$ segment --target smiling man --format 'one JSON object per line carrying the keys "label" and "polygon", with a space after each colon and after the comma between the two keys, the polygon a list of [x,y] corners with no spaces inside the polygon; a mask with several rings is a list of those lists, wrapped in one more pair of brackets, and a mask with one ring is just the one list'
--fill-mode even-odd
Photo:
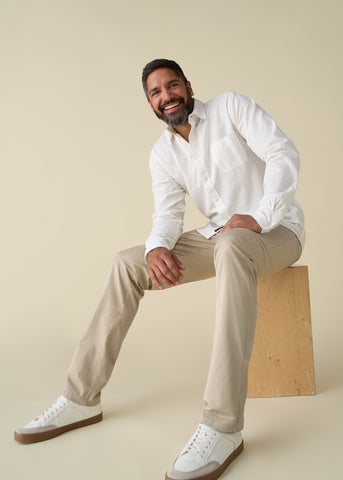
{"label": "smiling man", "polygon": [[[183,77],[179,77],[170,69],[163,68],[158,71],[154,71],[150,74],[149,83],[152,87],[148,92],[146,83],[144,88],[147,96],[156,116],[171,126],[175,126],[187,125],[188,115],[193,111],[194,105],[193,92],[190,83]],[[164,100],[164,96],[161,89],[160,82],[164,83],[169,92],[168,97]]]}
{"label": "smiling man", "polygon": [[[148,101],[156,116],[167,124],[167,128],[151,150],[150,166],[155,207],[152,230],[146,244],[120,252],[115,258],[100,302],[71,363],[64,392],[52,406],[35,420],[15,430],[15,440],[25,443],[49,439],[66,431],[100,421],[102,417],[100,395],[110,376],[122,343],[135,315],[145,290],[160,289],[216,276],[216,315],[213,347],[200,422],[194,434],[166,474],[166,480],[216,479],[243,450],[242,434],[247,386],[248,366],[253,344],[257,310],[257,278],[280,270],[294,263],[300,256],[304,239],[304,224],[302,211],[294,198],[298,178],[299,158],[293,143],[277,126],[274,120],[250,98],[233,92],[221,95],[206,103],[193,98],[193,90],[179,65],[172,60],[156,59],[143,68],[142,83]],[[189,232],[182,232],[186,193],[190,195],[208,221],[207,225]]]}

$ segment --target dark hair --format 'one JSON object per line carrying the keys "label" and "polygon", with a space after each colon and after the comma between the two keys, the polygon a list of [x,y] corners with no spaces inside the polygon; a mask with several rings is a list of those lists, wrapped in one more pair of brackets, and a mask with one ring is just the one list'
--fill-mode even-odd
{"label": "dark hair", "polygon": [[147,86],[147,77],[154,71],[160,68],[167,68],[172,70],[181,78],[187,83],[187,79],[184,74],[181,68],[175,61],[166,59],[155,59],[147,64],[143,69],[142,76],[142,82],[144,91],[146,96],[148,97]]}

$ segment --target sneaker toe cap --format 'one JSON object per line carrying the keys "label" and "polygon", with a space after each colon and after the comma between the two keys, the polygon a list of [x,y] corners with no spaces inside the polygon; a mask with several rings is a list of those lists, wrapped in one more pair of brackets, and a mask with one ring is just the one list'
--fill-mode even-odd
{"label": "sneaker toe cap", "polygon": [[38,426],[33,423],[35,422],[31,422],[29,423],[24,425],[16,429],[14,433],[22,435],[28,434],[45,432],[46,431],[55,429],[58,428],[54,425]]}

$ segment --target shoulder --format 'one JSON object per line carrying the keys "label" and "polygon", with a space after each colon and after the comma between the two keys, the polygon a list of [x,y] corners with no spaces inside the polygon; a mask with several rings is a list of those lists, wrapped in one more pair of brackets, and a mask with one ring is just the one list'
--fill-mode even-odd
{"label": "shoulder", "polygon": [[247,108],[249,104],[255,103],[252,98],[234,91],[221,94],[205,103],[205,107],[206,113],[210,114],[220,111],[224,112],[230,115],[231,111],[233,113],[238,109],[243,108]]}
{"label": "shoulder", "polygon": [[210,112],[219,108],[226,105],[228,100],[229,96],[232,95],[232,92],[228,92],[219,95],[208,101],[204,104],[205,106],[205,111]]}

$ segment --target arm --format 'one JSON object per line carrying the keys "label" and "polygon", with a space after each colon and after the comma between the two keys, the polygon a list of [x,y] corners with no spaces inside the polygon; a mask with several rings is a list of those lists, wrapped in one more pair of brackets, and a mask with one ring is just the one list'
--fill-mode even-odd
{"label": "arm", "polygon": [[228,222],[232,228],[232,223],[239,223],[248,221],[248,225],[252,226],[251,230],[258,231],[258,226],[261,232],[268,232],[280,223],[286,214],[293,200],[297,185],[299,166],[299,158],[298,153],[293,143],[278,127],[272,118],[250,98],[237,94],[229,96],[228,109],[229,117],[239,133],[246,141],[249,147],[265,162],[266,166],[264,177],[264,194],[252,216],[235,215]]}
{"label": "arm", "polygon": [[163,287],[162,282],[170,286],[178,285],[182,276],[181,272],[184,268],[182,264],[176,256],[170,252],[183,232],[183,220],[185,209],[185,191],[162,167],[157,156],[152,152],[150,159],[150,167],[152,178],[152,188],[155,206],[155,212],[153,216],[153,227],[151,233],[146,242],[146,257],[148,272],[155,286],[161,290]]}

